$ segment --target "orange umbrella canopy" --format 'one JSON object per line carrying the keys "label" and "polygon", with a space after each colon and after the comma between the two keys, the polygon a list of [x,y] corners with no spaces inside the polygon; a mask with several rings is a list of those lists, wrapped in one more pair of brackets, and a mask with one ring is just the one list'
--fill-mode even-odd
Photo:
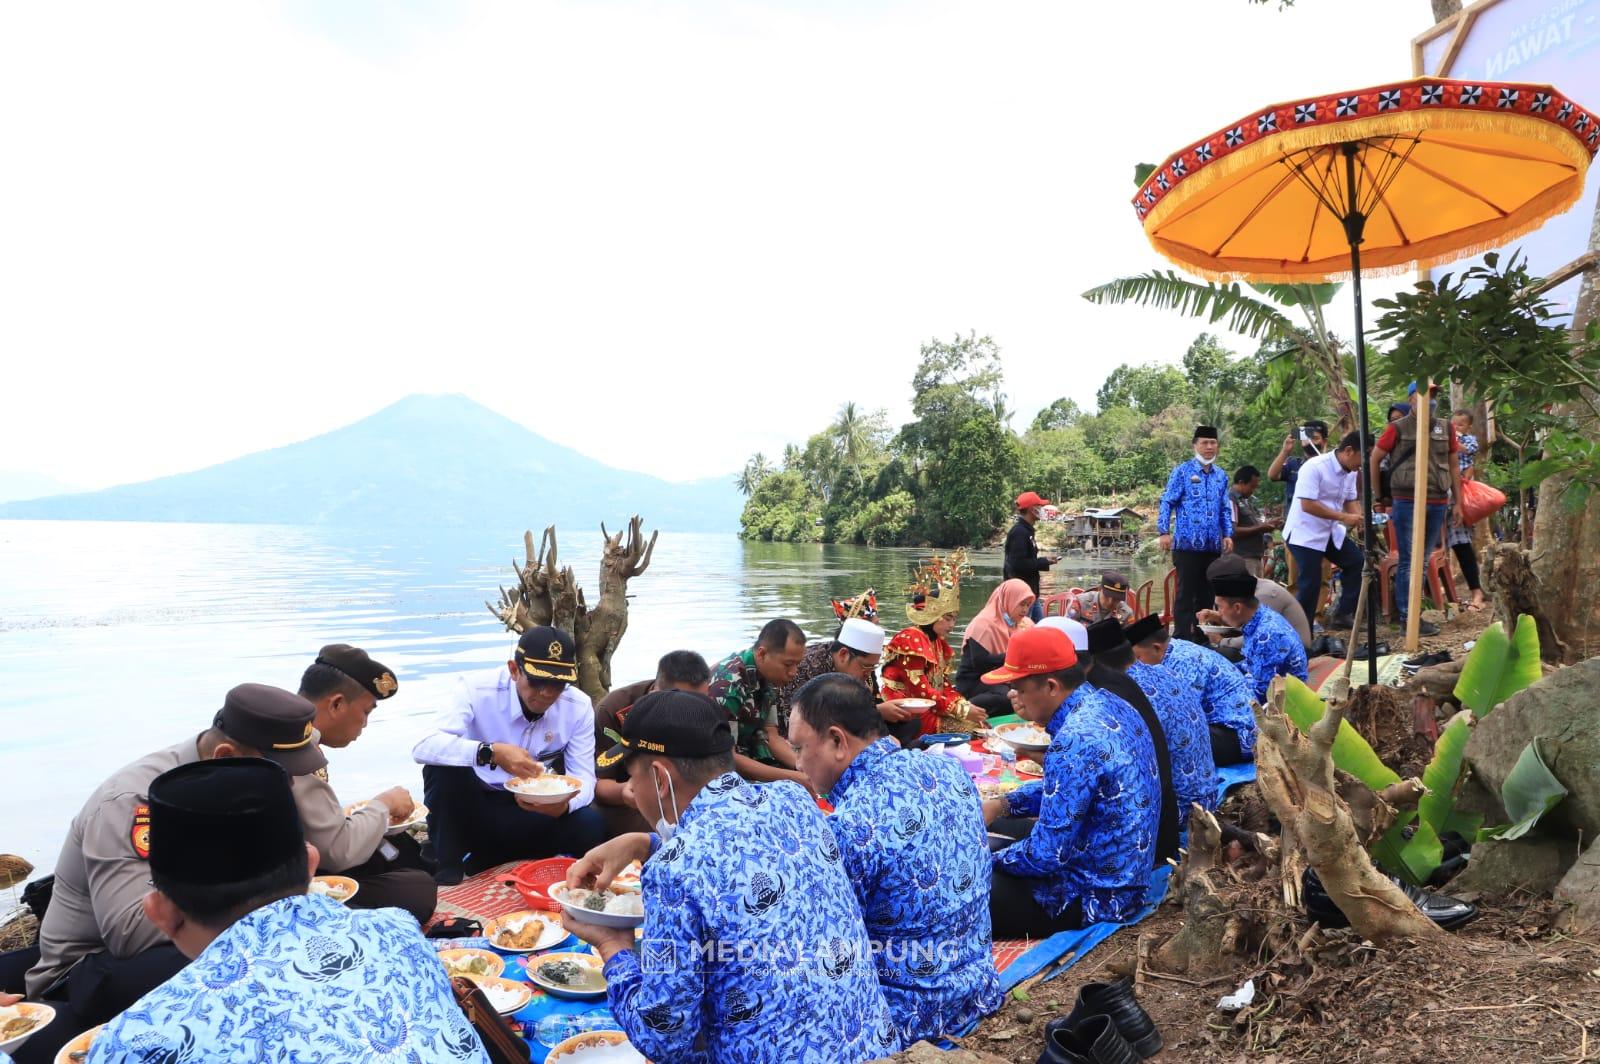
{"label": "orange umbrella canopy", "polygon": [[1425,78],[1269,106],[1171,156],[1145,181],[1133,203],[1148,237],[1162,254],[1202,277],[1292,283],[1350,276],[1352,242],[1344,220],[1356,214],[1362,270],[1382,273],[1437,264],[1507,243],[1572,205],[1581,193],[1585,172],[1600,143],[1600,119],[1549,86]]}

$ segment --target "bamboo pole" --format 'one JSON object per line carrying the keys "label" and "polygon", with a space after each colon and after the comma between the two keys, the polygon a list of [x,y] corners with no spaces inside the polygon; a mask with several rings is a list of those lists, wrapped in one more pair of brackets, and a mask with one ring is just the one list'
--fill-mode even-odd
{"label": "bamboo pole", "polygon": [[1413,404],[1416,438],[1415,473],[1413,492],[1413,524],[1410,551],[1411,564],[1405,644],[1406,654],[1415,654],[1419,649],[1422,603],[1421,591],[1427,565],[1426,539],[1428,496],[1428,464],[1431,453],[1431,379],[1420,380]]}

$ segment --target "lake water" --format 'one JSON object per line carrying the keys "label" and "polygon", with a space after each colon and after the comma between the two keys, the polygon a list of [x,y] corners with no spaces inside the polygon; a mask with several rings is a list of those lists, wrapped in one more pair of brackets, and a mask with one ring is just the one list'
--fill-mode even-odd
{"label": "lake water", "polygon": [[[44,871],[52,867],[69,823],[98,782],[123,764],[207,727],[228,688],[249,680],[293,689],[320,646],[337,641],[361,645],[398,674],[400,692],[382,703],[357,744],[329,752],[333,782],[346,802],[401,783],[421,799],[421,774],[409,751],[447,699],[456,672],[503,666],[515,641],[483,605],[514,579],[509,562],[522,557],[521,528],[368,530],[248,525],[0,521],[0,808],[5,810],[0,853],[19,853]],[[829,601],[877,587],[882,621],[893,631],[904,623],[902,590],[920,551],[825,545],[745,543],[732,535],[662,533],[649,571],[631,583],[630,625],[614,659],[613,677],[619,684],[650,676],[662,652],[689,647],[713,661],[749,644],[763,622],[790,616],[815,640],[832,634],[835,623]],[[560,555],[588,589],[598,586],[599,530],[563,529]],[[999,552],[974,552],[974,577],[962,588],[962,621],[980,607],[1000,577]],[[1060,587],[1094,579],[1103,562],[1077,557],[1058,566]]]}

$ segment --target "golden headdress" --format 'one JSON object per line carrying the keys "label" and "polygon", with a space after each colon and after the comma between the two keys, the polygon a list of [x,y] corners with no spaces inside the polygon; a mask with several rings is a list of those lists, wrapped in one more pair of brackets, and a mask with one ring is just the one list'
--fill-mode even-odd
{"label": "golden headdress", "polygon": [[908,618],[913,624],[922,625],[932,624],[942,617],[956,614],[960,607],[959,589],[962,576],[972,573],[965,549],[960,549],[943,556],[936,555],[925,563],[916,567],[907,590],[911,600],[906,609]]}

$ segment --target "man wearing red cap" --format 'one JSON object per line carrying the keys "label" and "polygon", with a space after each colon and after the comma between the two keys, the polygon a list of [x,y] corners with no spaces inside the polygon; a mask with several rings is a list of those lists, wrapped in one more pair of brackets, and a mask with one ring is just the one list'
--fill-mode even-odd
{"label": "man wearing red cap", "polygon": [[1004,579],[1022,579],[1033,591],[1035,600],[1030,616],[1035,622],[1043,618],[1043,608],[1039,602],[1040,574],[1060,559],[1054,555],[1040,556],[1033,533],[1043,508],[1050,502],[1031,490],[1019,495],[1016,500],[1017,520],[1006,536],[1004,550]]}

